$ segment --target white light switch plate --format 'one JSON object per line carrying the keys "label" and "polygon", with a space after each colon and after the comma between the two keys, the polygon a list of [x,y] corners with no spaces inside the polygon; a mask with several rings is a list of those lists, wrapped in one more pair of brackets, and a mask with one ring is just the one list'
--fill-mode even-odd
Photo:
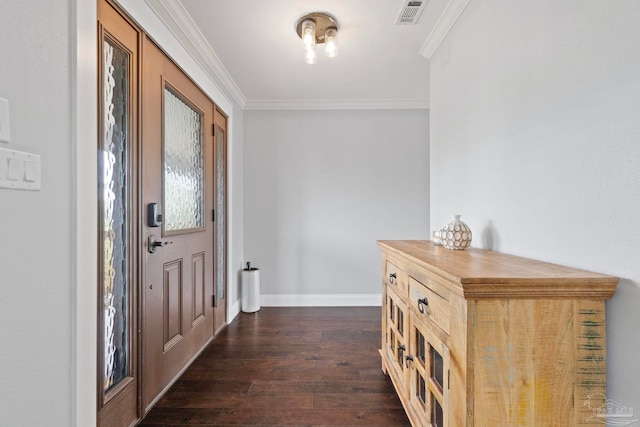
{"label": "white light switch plate", "polygon": [[9,109],[9,104],[7,99],[0,98],[0,142],[10,142],[10,132]]}
{"label": "white light switch plate", "polygon": [[41,188],[41,160],[39,155],[14,150],[0,147],[0,188],[39,191]]}

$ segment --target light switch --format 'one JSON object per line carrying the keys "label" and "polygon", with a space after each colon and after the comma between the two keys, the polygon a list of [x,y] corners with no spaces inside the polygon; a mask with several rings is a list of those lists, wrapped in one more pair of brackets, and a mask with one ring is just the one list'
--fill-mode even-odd
{"label": "light switch", "polygon": [[13,181],[17,181],[21,179],[21,172],[23,168],[23,160],[21,159],[11,157],[9,160],[9,169],[7,178]]}
{"label": "light switch", "polygon": [[0,180],[4,178],[6,176],[7,172],[7,168],[8,160],[5,153],[0,151]]}
{"label": "light switch", "polygon": [[10,142],[10,133],[9,110],[9,105],[8,100],[4,99],[5,98],[0,98],[0,142]]}
{"label": "light switch", "polygon": [[35,182],[37,178],[36,168],[36,164],[34,161],[30,160],[25,160],[24,163],[24,169],[25,173],[24,177],[25,181],[30,182]]}
{"label": "light switch", "polygon": [[22,152],[10,149],[0,147],[0,188],[5,188],[19,190],[30,190],[39,191],[41,188],[41,160],[39,155],[31,153]]}

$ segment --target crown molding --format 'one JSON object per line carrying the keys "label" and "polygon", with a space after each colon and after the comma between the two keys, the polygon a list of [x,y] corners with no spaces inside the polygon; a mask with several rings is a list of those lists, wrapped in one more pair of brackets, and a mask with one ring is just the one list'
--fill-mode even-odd
{"label": "crown molding", "polygon": [[144,0],[175,37],[181,43],[188,53],[211,79],[220,84],[231,96],[242,109],[245,105],[246,98],[218,57],[181,2],[165,0]]}
{"label": "crown molding", "polygon": [[281,100],[248,100],[243,108],[246,110],[358,110],[391,109],[429,109],[428,100],[408,100],[364,99],[347,99],[343,100],[335,99],[302,100],[286,99]]}
{"label": "crown molding", "polygon": [[428,59],[430,59],[458,19],[471,0],[450,0],[439,19],[424,43],[419,52]]}
{"label": "crown molding", "polygon": [[405,100],[385,99],[306,99],[296,100],[292,99],[272,100],[247,100],[244,95],[218,57],[215,52],[181,2],[169,0],[144,0],[147,4],[193,59],[212,80],[220,85],[235,101],[242,110],[363,110],[386,109],[429,109],[428,100],[421,100],[409,99]]}

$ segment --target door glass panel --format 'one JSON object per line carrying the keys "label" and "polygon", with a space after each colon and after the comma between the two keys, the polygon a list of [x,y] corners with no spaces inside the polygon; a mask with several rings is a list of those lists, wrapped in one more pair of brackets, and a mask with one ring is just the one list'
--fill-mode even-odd
{"label": "door glass panel", "polygon": [[216,253],[216,285],[215,293],[217,302],[225,299],[225,274],[226,268],[225,264],[226,244],[225,226],[226,222],[225,211],[225,187],[226,183],[225,179],[226,175],[225,163],[225,132],[222,128],[217,128],[216,155],[216,186],[215,205],[216,219],[215,223]]}
{"label": "door glass panel", "polygon": [[431,347],[431,378],[439,385],[442,390],[444,382],[443,380],[444,374],[443,359],[441,355],[437,351]]}
{"label": "door glass panel", "polygon": [[426,383],[422,375],[418,372],[417,374],[416,383],[417,381],[416,388],[416,394],[421,403],[426,405]]}
{"label": "door glass panel", "polygon": [[404,369],[404,352],[406,348],[404,344],[403,344],[398,340],[396,344],[398,350],[397,355],[397,362],[402,369]]}
{"label": "door glass panel", "polygon": [[437,427],[443,427],[444,423],[443,408],[435,397],[431,394],[432,409],[431,420],[432,426]]}
{"label": "door glass panel", "polygon": [[423,367],[426,361],[425,340],[425,339],[421,332],[420,331],[416,329],[416,333],[417,349],[416,351],[418,359],[421,363]]}
{"label": "door glass panel", "polygon": [[103,45],[104,62],[103,67],[103,126],[104,130],[101,163],[99,171],[102,188],[101,201],[101,240],[103,287],[103,321],[102,330],[104,367],[102,387],[105,392],[128,375],[129,357],[129,304],[128,295],[129,291],[128,234],[127,222],[128,186],[127,178],[129,141],[129,55],[118,47],[105,41]]}
{"label": "door glass panel", "polygon": [[178,231],[202,228],[204,224],[203,219],[204,200],[203,181],[204,175],[203,166],[202,115],[188,105],[168,88],[165,88],[164,95],[164,221],[165,231]]}

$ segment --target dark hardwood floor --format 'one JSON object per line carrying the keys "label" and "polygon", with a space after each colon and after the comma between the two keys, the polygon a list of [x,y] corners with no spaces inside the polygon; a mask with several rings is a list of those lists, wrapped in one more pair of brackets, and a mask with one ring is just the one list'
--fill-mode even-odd
{"label": "dark hardwood floor", "polygon": [[410,426],[389,378],[382,373],[379,353],[381,320],[379,307],[284,308],[264,307],[259,312],[252,314],[241,313],[203,352],[142,421],[140,426],[191,426],[195,425],[230,426],[311,426],[315,427],[342,426]]}

